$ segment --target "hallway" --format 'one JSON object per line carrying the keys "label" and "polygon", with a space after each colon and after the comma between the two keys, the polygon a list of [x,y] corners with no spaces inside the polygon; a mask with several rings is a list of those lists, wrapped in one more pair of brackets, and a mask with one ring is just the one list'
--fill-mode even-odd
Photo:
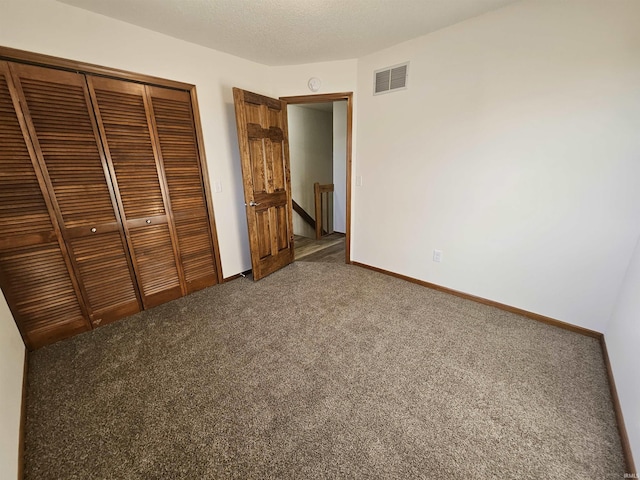
{"label": "hallway", "polygon": [[297,235],[294,236],[295,254],[295,260],[309,262],[336,263],[345,263],[345,234],[335,232],[318,240]]}

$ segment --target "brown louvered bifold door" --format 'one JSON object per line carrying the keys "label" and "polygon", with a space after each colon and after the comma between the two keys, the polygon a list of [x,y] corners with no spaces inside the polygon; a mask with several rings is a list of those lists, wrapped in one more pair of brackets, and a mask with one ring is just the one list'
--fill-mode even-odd
{"label": "brown louvered bifold door", "polygon": [[13,79],[20,91],[25,117],[44,176],[79,282],[91,321],[95,325],[111,321],[139,311],[141,307],[125,239],[96,125],[84,75],[31,66],[12,64]]}
{"label": "brown louvered bifold door", "polygon": [[0,62],[0,277],[1,285],[26,345],[31,349],[36,348],[90,329],[90,325],[82,309],[80,293],[64,250],[64,245],[48,197],[41,192],[46,189],[20,112],[15,89],[11,80],[7,62]]}
{"label": "brown louvered bifold door", "polygon": [[155,124],[158,148],[166,179],[180,253],[180,258],[184,272],[188,293],[192,292],[218,283],[212,236],[212,228],[207,207],[204,182],[197,142],[190,96],[188,92],[147,86],[147,91]]}
{"label": "brown louvered bifold door", "polygon": [[145,308],[151,307],[186,294],[186,288],[180,262],[174,227],[171,221],[171,210],[164,182],[164,177],[156,146],[152,137],[153,128],[144,85],[122,81],[88,76],[88,82],[108,162],[115,175],[113,179],[118,201],[120,205],[133,263]]}

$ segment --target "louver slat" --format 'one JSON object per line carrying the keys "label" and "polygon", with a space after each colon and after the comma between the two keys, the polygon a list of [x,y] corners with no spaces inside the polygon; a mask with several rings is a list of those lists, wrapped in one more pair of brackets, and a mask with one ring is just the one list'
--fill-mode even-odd
{"label": "louver slat", "polygon": [[0,253],[0,268],[3,277],[8,284],[5,292],[28,346],[33,349],[90,329],[88,322],[84,319],[64,261],[58,244],[54,242],[21,249],[17,248]]}
{"label": "louver slat", "polygon": [[184,271],[188,293],[217,283],[217,279],[210,223],[208,215],[190,99],[188,92],[175,91],[156,87],[147,87],[151,100],[156,127],[159,148],[164,168],[175,224],[180,253],[180,258]]}
{"label": "louver slat", "polygon": [[21,67],[19,75],[40,149],[44,158],[48,172],[53,184],[56,198],[66,227],[86,226],[116,221],[101,161],[85,99],[80,75],[51,71],[52,77],[71,76],[75,84],[64,84],[65,78],[42,81],[28,76],[32,67]]}
{"label": "louver slat", "polygon": [[6,72],[2,68],[3,62],[0,62],[0,216],[0,230],[6,235],[21,235],[53,231],[51,219],[40,188],[23,134],[13,107],[6,79]]}
{"label": "louver slat", "polygon": [[145,298],[148,299],[149,307],[168,300],[159,300],[156,304],[154,299],[162,297],[175,295],[177,299],[180,295],[180,287],[176,270],[176,263],[174,258],[168,226],[162,224],[132,229],[130,234],[135,250],[138,273],[142,281]]}
{"label": "louver slat", "polygon": [[10,78],[9,68],[7,62],[0,62],[0,229],[2,236],[0,243],[0,280],[6,297],[25,342],[30,349],[91,329],[80,307],[78,292],[75,288],[61,249],[61,239],[55,231],[52,218],[52,213],[42,192],[44,185],[36,172],[37,160],[28,143],[17,115],[9,86]]}
{"label": "louver slat", "polygon": [[[41,153],[61,217],[70,252],[77,267],[76,274],[83,290],[91,321],[95,325],[112,321],[141,310],[134,283],[134,277],[129,263],[124,236],[112,195],[88,97],[84,76],[79,74],[17,64],[14,70],[21,85],[29,117],[35,133],[34,144]],[[87,248],[93,249],[87,256]],[[114,264],[121,268],[112,269]]]}
{"label": "louver slat", "polygon": [[105,152],[115,174],[115,182],[132,253],[132,257],[145,308],[182,296],[180,279],[179,264],[174,246],[170,210],[164,194],[161,178],[162,172],[156,159],[145,98],[145,87],[140,84],[89,76],[89,83],[99,124],[105,141]]}
{"label": "louver slat", "polygon": [[71,243],[92,310],[95,324],[108,323],[141,310],[129,272],[130,268],[123,248],[119,230],[98,235],[86,236],[72,240]]}

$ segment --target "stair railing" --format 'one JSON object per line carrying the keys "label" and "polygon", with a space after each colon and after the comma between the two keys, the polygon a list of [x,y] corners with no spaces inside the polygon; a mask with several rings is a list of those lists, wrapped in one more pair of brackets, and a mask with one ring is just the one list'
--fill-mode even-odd
{"label": "stair railing", "polygon": [[334,184],[328,184],[322,185],[317,182],[314,185],[315,209],[315,225],[316,239],[320,239],[324,235],[331,233],[329,230],[330,226],[330,202],[334,189]]}
{"label": "stair railing", "polygon": [[292,206],[294,211],[299,214],[302,219],[315,231],[316,227],[316,223],[314,219],[294,200],[292,198]]}

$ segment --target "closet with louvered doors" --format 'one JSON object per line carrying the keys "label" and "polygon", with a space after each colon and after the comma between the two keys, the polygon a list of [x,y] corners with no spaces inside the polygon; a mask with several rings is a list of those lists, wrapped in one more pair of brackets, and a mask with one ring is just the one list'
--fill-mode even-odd
{"label": "closet with louvered doors", "polygon": [[137,312],[142,308],[119,214],[84,75],[76,73],[14,63],[9,65],[20,97],[22,109],[38,161],[43,174],[45,186],[59,224],[82,296],[87,314],[92,325],[100,325]]}
{"label": "closet with louvered doors", "polygon": [[122,214],[123,223],[144,306],[148,308],[182,296],[187,292],[172,215],[163,166],[158,153],[150,109],[144,85],[125,81],[88,76],[88,83],[104,145],[108,163],[113,174],[113,182]]}
{"label": "closet with louvered doors", "polygon": [[[213,215],[202,148],[193,86],[84,64],[70,72],[68,61],[60,60],[60,69],[0,60],[0,273],[0,284],[28,348],[33,349],[218,283],[220,272]],[[37,57],[30,53],[26,57],[31,62]],[[142,82],[155,81],[154,87]],[[101,76],[111,72],[115,78]]]}
{"label": "closet with louvered doors", "polygon": [[204,176],[201,167],[190,94],[183,91],[97,77],[88,76],[88,82],[104,143],[107,158],[114,173],[114,182],[123,214],[123,219],[145,307],[157,304],[217,283],[216,261],[205,191]]}
{"label": "closet with louvered doors", "polygon": [[25,342],[30,349],[36,348],[90,329],[79,288],[77,284],[61,233],[56,221],[54,209],[48,195],[44,194],[47,190],[23,117],[20,111],[17,91],[11,77],[8,63],[0,61],[0,232],[0,283]]}
{"label": "closet with louvered doors", "polygon": [[220,260],[215,258],[215,250],[212,240],[208,206],[206,202],[204,174],[201,170],[198,146],[191,100],[189,93],[160,87],[146,86],[147,93],[157,140],[158,151],[163,165],[170,199],[181,263],[188,293],[216,284],[217,280],[215,264]]}

